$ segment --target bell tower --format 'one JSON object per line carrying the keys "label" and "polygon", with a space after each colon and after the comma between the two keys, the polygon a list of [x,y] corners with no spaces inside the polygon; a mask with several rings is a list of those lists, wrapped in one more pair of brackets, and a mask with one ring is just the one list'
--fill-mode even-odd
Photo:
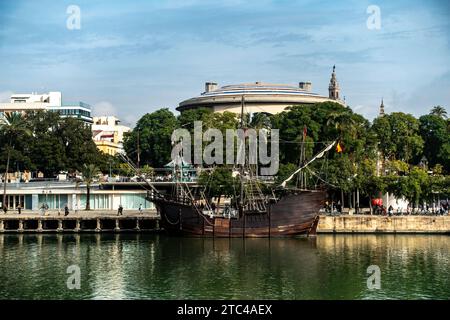
{"label": "bell tower", "polygon": [[329,88],[329,98],[335,100],[340,100],[340,90],[339,85],[336,78],[335,67],[336,66],[333,66],[333,70],[330,81]]}
{"label": "bell tower", "polygon": [[382,98],[381,103],[381,104],[379,108],[379,116],[381,117],[385,115],[384,102]]}

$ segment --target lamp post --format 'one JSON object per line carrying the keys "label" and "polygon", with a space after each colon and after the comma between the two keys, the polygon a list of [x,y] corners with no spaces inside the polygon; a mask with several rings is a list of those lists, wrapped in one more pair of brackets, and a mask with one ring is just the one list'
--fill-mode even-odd
{"label": "lamp post", "polygon": [[112,179],[111,181],[112,175],[112,160],[113,159],[109,158],[109,180],[111,183]]}

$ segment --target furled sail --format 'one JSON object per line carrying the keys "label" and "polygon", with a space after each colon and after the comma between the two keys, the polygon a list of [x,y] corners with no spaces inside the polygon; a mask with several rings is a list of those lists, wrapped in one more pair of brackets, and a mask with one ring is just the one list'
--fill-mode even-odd
{"label": "furled sail", "polygon": [[285,180],[281,183],[282,188],[286,187],[287,182],[288,182],[298,173],[309,165],[317,159],[318,159],[324,156],[325,153],[327,152],[336,144],[337,140],[336,140],[316,155],[309,161],[305,164],[299,168],[293,173]]}

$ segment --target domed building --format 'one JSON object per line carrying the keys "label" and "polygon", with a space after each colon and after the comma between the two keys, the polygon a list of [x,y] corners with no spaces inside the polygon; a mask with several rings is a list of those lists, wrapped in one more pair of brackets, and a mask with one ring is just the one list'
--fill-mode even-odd
{"label": "domed building", "polygon": [[205,83],[205,91],[199,96],[183,101],[179,105],[177,110],[181,112],[191,109],[202,108],[209,108],[216,112],[222,112],[227,111],[237,113],[241,113],[241,106],[242,96],[245,96],[245,112],[254,113],[262,112],[271,114],[275,114],[281,112],[290,106],[303,104],[313,104],[328,101],[336,102],[344,105],[344,103],[340,98],[340,90],[335,71],[335,66],[330,80],[328,97],[317,94],[312,92],[312,86],[310,82],[300,82],[298,86],[257,82],[218,87],[218,83],[210,82]]}

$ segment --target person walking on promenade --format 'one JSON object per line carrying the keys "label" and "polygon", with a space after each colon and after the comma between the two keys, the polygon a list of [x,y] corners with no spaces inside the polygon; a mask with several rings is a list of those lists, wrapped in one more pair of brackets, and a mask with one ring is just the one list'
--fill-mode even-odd
{"label": "person walking on promenade", "polygon": [[68,216],[69,214],[69,209],[67,205],[68,204],[65,204],[64,211],[64,216]]}
{"label": "person walking on promenade", "polygon": [[4,214],[7,214],[8,209],[7,208],[5,204],[3,207]]}
{"label": "person walking on promenade", "polygon": [[143,214],[142,204],[140,204],[139,206],[139,210],[138,208],[140,214]]}
{"label": "person walking on promenade", "polygon": [[77,214],[78,212],[78,205],[79,204],[75,203],[74,208],[74,213]]}
{"label": "person walking on promenade", "polygon": [[388,215],[391,216],[393,215],[394,210],[392,205],[390,205],[388,209]]}
{"label": "person walking on promenade", "polygon": [[116,215],[120,216],[118,215],[123,215],[123,208],[121,204],[120,204],[118,208],[118,214]]}
{"label": "person walking on promenade", "polygon": [[18,212],[19,216],[21,213],[22,207],[20,203],[17,207]]}

